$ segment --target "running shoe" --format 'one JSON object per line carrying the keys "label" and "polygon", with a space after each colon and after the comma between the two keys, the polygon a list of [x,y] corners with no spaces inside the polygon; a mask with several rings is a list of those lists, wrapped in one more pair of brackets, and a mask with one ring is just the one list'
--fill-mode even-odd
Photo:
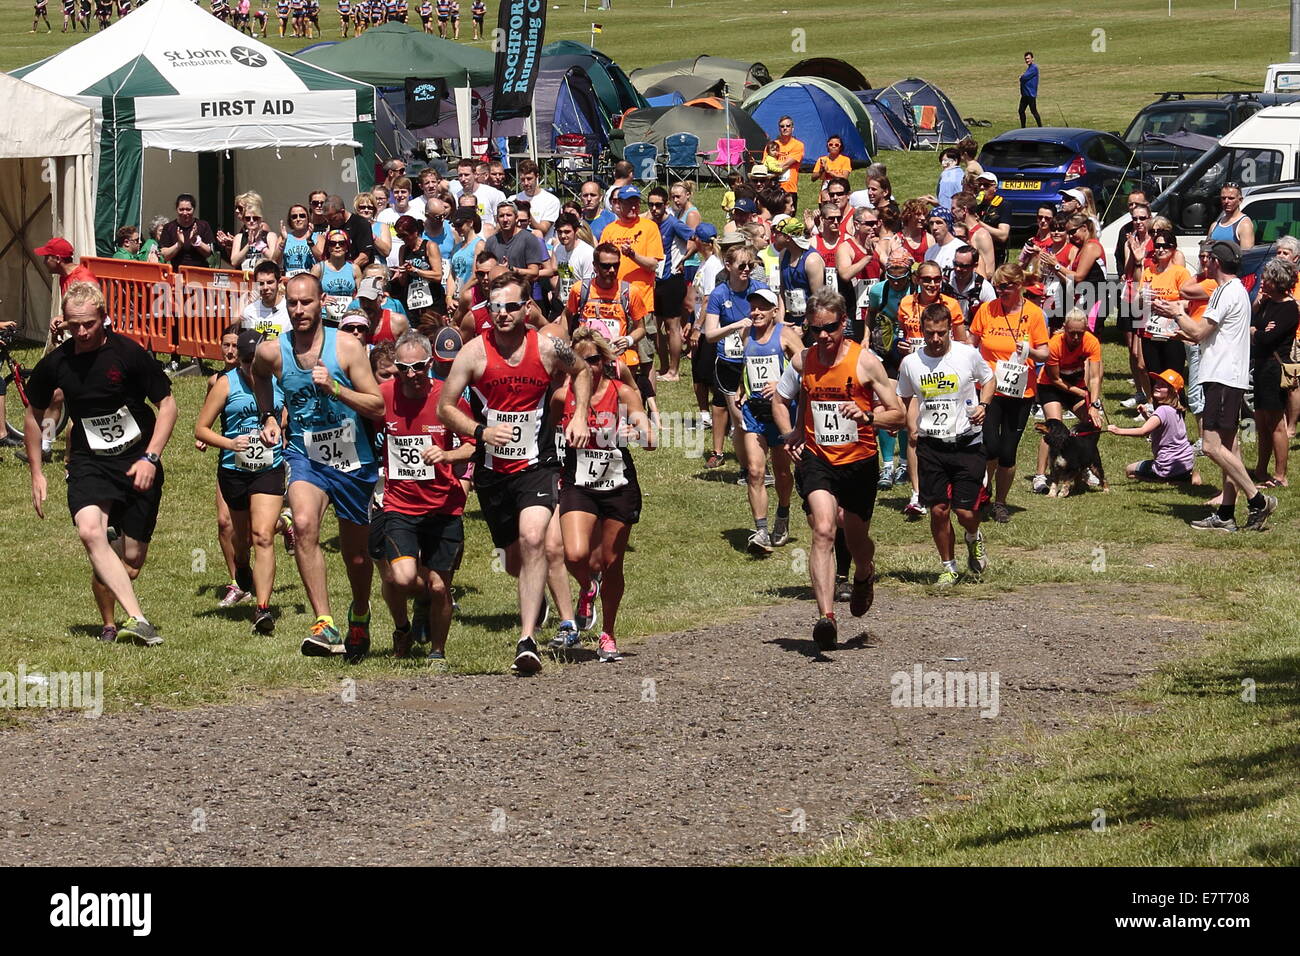
{"label": "running shoe", "polygon": [[770,535],[771,543],[773,547],[783,547],[789,542],[789,518],[777,516],[774,521]]}
{"label": "running shoe", "polygon": [[713,452],[706,458],[705,465],[706,469],[715,469],[721,466],[725,460],[723,455],[721,453]]}
{"label": "running shoe", "polygon": [[561,622],[554,638],[549,643],[549,648],[553,650],[567,650],[580,646],[581,640],[578,628],[571,622]]}
{"label": "running shoe", "polygon": [[988,568],[988,561],[984,538],[981,531],[977,531],[975,539],[967,542],[968,558],[968,568],[972,574],[978,575]]}
{"label": "running shoe", "polygon": [[698,414],[698,418],[699,428],[702,430],[712,428],[712,419],[711,412],[707,411],[703,411]]}
{"label": "running shoe", "polygon": [[162,643],[163,639],[152,625],[145,621],[132,617],[117,630],[118,641],[128,641],[143,647],[152,647]]}
{"label": "running shoe", "polygon": [[535,640],[530,636],[521,639],[516,645],[516,656],[511,669],[520,674],[530,674],[538,672],[543,668]]}
{"label": "running shoe", "polygon": [[431,601],[426,599],[418,598],[413,601],[410,628],[410,640],[412,644],[421,645],[430,642],[429,622],[431,607]]}
{"label": "running shoe", "polygon": [[596,607],[599,594],[600,583],[598,578],[593,578],[589,586],[580,597],[576,608],[575,623],[579,632],[588,631],[593,628],[596,616]]}
{"label": "running shoe", "polygon": [[936,583],[936,587],[941,588],[948,588],[953,586],[959,581],[959,573],[945,568],[941,572]]}
{"label": "running shoe", "polygon": [[244,601],[250,599],[252,595],[241,589],[237,584],[233,583],[227,585],[224,595],[218,602],[218,606],[222,608],[229,608]]}
{"label": "running shoe", "polygon": [[1276,509],[1278,505],[1278,499],[1272,496],[1264,495],[1264,503],[1261,507],[1249,509],[1248,518],[1243,530],[1262,531],[1265,521]]}
{"label": "running shoe", "polygon": [[1190,527],[1196,530],[1210,530],[1228,532],[1235,532],[1239,530],[1233,518],[1223,519],[1215,512],[1203,519],[1190,522]]}
{"label": "running shoe", "polygon": [[1198,437],[1197,441],[1193,445],[1194,455],[1198,457],[1204,456],[1202,441],[1202,439]]}
{"label": "running shoe", "polygon": [[892,463],[888,463],[881,468],[877,485],[879,490],[887,490],[892,488],[894,483],[893,474],[894,476],[894,469]]}
{"label": "running shoe", "polygon": [[853,581],[849,605],[852,616],[861,617],[869,610],[874,601],[874,586],[875,576],[874,571],[866,579]]}
{"label": "running shoe", "polygon": [[904,508],[904,514],[908,520],[917,520],[928,513],[928,509],[919,503],[919,499],[913,497]]}
{"label": "running shoe", "polygon": [[269,607],[256,607],[253,619],[253,627],[254,631],[261,634],[268,635],[272,633],[274,629],[274,619]]}
{"label": "running shoe", "polygon": [[1086,483],[1088,487],[1101,487],[1101,481],[1093,470],[1089,469],[1086,475]]}
{"label": "running shoe", "polygon": [[747,547],[748,552],[757,557],[765,557],[771,554],[773,550],[773,546],[769,535],[766,530],[752,532],[748,540]]}
{"label": "running shoe", "polygon": [[107,643],[113,643],[117,641],[118,633],[118,628],[114,625],[104,625],[97,640]]}
{"label": "running shoe", "polygon": [[607,633],[602,632],[599,636],[599,643],[598,658],[600,662],[619,662],[623,659],[612,636]]}
{"label": "running shoe", "polygon": [[350,663],[356,663],[365,657],[370,648],[370,615],[368,611],[362,620],[354,617],[352,605],[350,603],[348,615],[348,630],[344,645],[344,656],[346,661]]}
{"label": "running shoe", "polygon": [[392,633],[393,647],[393,657],[399,659],[409,659],[414,642],[412,625],[408,625],[405,629],[395,628]]}
{"label": "running shoe", "polygon": [[0,440],[0,447],[11,448],[23,448],[25,443],[23,439],[15,436],[11,434],[5,434]]}
{"label": "running shoe", "polygon": [[893,479],[895,485],[902,485],[908,483],[908,466],[905,459],[894,468]]}
{"label": "running shoe", "polygon": [[850,600],[852,593],[852,587],[847,578],[837,578],[834,593],[834,601],[837,603],[842,603]]}
{"label": "running shoe", "polygon": [[1148,398],[1142,393],[1138,392],[1129,398],[1122,401],[1119,405],[1125,409],[1133,409],[1146,402]]}
{"label": "running shoe", "polygon": [[309,636],[303,640],[300,649],[303,656],[318,656],[327,657],[339,652],[342,648],[342,639],[337,629],[329,618],[323,617],[318,617],[311,627]]}
{"label": "running shoe", "polygon": [[837,634],[837,625],[835,619],[831,616],[822,616],[816,623],[813,630],[813,638],[820,650],[832,650],[836,646]]}
{"label": "running shoe", "polygon": [[446,659],[445,651],[435,649],[431,649],[426,656],[425,659],[431,661],[445,661]]}
{"label": "running shoe", "polygon": [[291,513],[288,509],[284,509],[281,513],[280,517],[283,546],[286,553],[290,554],[294,554],[296,544],[293,518]]}
{"label": "running shoe", "polygon": [[992,506],[992,519],[998,523],[1008,523],[1011,517],[1009,509],[1006,504],[998,502],[994,502]]}
{"label": "running shoe", "polygon": [[1049,490],[1049,482],[1044,474],[1034,475],[1032,482],[1032,492],[1035,494],[1047,494]]}

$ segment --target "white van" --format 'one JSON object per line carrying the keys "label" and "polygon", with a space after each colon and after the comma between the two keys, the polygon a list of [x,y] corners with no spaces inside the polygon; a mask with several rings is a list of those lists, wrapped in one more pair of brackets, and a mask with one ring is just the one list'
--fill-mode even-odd
{"label": "white van", "polygon": [[[1219,194],[1224,183],[1233,182],[1245,188],[1300,179],[1300,102],[1265,108],[1224,136],[1214,148],[1204,154],[1152,201],[1152,213],[1170,219],[1174,225],[1180,249],[1189,265],[1197,262],[1198,245],[1220,213]],[[1117,268],[1114,259],[1120,231],[1131,218],[1125,213],[1105,227],[1100,238],[1106,253],[1106,272],[1113,277]]]}
{"label": "white van", "polygon": [[1291,62],[1270,65],[1267,70],[1263,91],[1270,93],[1284,93],[1300,91],[1300,63]]}

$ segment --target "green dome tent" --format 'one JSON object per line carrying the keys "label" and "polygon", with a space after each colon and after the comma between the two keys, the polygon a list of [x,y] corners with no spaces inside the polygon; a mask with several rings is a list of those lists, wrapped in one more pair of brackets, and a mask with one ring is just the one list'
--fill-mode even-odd
{"label": "green dome tent", "polygon": [[647,100],[633,85],[624,71],[609,57],[590,46],[574,41],[564,40],[545,45],[541,51],[543,64],[549,68],[578,66],[586,72],[603,108],[611,119],[616,118],[628,110],[649,106]]}
{"label": "green dome tent", "polygon": [[728,98],[739,104],[747,97],[773,80],[766,66],[760,62],[744,62],[716,56],[702,55],[696,57],[662,63],[634,70],[631,75],[632,84],[642,92],[672,76],[691,76],[723,80],[726,84]]}
{"label": "green dome tent", "polygon": [[844,154],[856,164],[869,163],[876,150],[872,120],[866,107],[853,93],[836,83],[814,77],[788,77],[769,84],[747,99],[743,105],[770,137],[775,138],[779,134],[778,123],[780,116],[789,115],[795,122],[795,136],[806,145],[804,168],[811,169],[817,157],[822,155],[828,136],[838,135],[844,143]]}

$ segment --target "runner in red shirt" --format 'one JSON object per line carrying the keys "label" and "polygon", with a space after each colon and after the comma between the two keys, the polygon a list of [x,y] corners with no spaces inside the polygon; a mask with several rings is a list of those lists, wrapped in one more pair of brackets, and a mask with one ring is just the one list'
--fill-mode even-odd
{"label": "runner in red shirt", "polygon": [[[396,377],[379,385],[385,406],[382,422],[385,442],[383,510],[372,518],[370,529],[370,555],[384,563],[385,590],[394,619],[394,657],[408,658],[416,633],[428,634],[431,643],[430,660],[445,659],[445,644],[452,612],[451,583],[464,546],[463,511],[467,496],[452,467],[471,458],[476,450],[472,438],[461,444],[437,415],[444,384],[430,377],[433,350],[429,339],[419,332],[408,331],[399,338],[395,351]],[[413,629],[405,609],[409,597],[421,613],[428,607],[428,619]],[[464,415],[470,414],[470,406],[461,398],[454,403]]]}
{"label": "runner in red shirt", "polygon": [[[493,279],[489,287],[489,311],[494,322],[490,330],[467,343],[454,362],[439,400],[438,415],[449,428],[478,442],[474,471],[479,501],[495,547],[504,551],[507,571],[519,579],[521,630],[513,668],[522,675],[542,669],[534,632],[543,602],[547,574],[546,531],[557,504],[559,471],[548,403],[550,391],[571,375],[576,411],[564,434],[571,447],[584,448],[589,438],[588,416],[593,374],[565,340],[529,329],[524,318],[531,283],[513,271]],[[563,592],[555,595],[561,616],[561,631],[576,631],[566,577]],[[473,415],[458,408],[458,398],[466,387],[473,389]]]}

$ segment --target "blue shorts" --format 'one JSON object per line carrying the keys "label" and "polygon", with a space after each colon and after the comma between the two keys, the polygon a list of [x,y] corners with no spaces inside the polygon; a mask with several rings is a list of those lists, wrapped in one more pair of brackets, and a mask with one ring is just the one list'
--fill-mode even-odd
{"label": "blue shorts", "polygon": [[369,507],[377,477],[377,469],[374,463],[364,466],[352,473],[345,473],[313,461],[291,446],[284,450],[283,457],[290,473],[289,485],[302,480],[322,490],[327,496],[339,519],[363,526],[369,524]]}
{"label": "blue shorts", "polygon": [[783,446],[784,439],[780,430],[774,421],[761,421],[752,414],[748,401],[741,404],[740,408],[742,415],[742,423],[745,432],[760,435],[764,438],[769,447]]}

